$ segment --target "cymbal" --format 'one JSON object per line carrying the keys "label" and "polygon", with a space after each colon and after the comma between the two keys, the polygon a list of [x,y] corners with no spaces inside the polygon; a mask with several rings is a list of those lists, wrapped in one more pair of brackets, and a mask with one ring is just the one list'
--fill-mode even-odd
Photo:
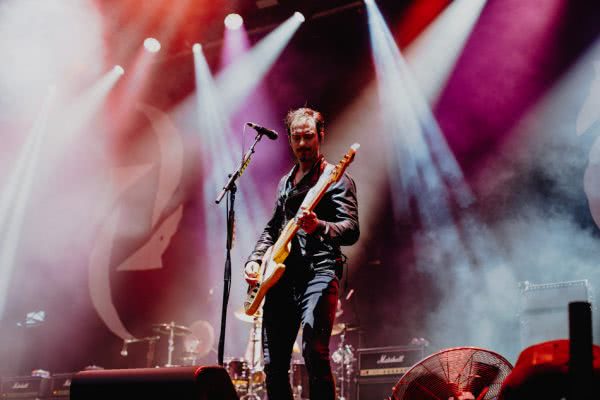
{"label": "cymbal", "polygon": [[177,325],[173,322],[170,323],[158,323],[152,324],[153,330],[159,333],[167,335],[171,334],[171,330],[175,336],[183,336],[192,332],[189,328],[181,325]]}
{"label": "cymbal", "polygon": [[242,310],[238,310],[234,311],[234,314],[236,318],[240,320],[245,322],[254,323],[256,319],[261,320],[262,318],[262,312],[260,309],[252,316],[247,315],[243,309]]}

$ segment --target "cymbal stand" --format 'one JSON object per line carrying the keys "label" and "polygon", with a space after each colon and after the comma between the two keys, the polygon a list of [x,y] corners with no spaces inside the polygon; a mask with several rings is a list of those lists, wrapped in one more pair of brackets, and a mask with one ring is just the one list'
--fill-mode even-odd
{"label": "cymbal stand", "polygon": [[251,331],[251,343],[252,341],[251,350],[251,356],[248,381],[248,389],[247,393],[240,399],[245,400],[261,400],[261,397],[255,393],[254,389],[253,376],[256,369],[256,343],[258,342],[257,333],[262,328],[262,324],[258,315],[254,317],[253,325]]}
{"label": "cymbal stand", "polygon": [[341,355],[340,366],[338,369],[340,373],[340,394],[338,400],[346,400],[346,394],[348,387],[348,383],[350,380],[350,376],[352,372],[352,368],[348,365],[354,361],[354,357],[352,353],[352,347],[345,344],[345,336],[347,327],[345,324],[340,334],[340,342],[337,350]]}
{"label": "cymbal stand", "polygon": [[341,372],[341,379],[340,396],[339,400],[345,400],[346,375],[346,366],[345,368],[346,361],[345,342],[346,324],[341,332],[340,341],[340,348],[342,349]]}
{"label": "cymbal stand", "polygon": [[172,367],[177,366],[172,364],[172,355],[174,351],[175,348],[174,343],[174,338],[175,322],[173,321],[169,324],[168,328],[169,332],[168,347],[168,354],[167,363],[164,367]]}

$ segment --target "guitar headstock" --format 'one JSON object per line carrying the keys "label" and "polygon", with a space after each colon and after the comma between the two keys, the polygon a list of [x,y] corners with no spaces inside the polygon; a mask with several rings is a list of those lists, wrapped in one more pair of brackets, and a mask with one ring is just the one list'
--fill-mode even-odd
{"label": "guitar headstock", "polygon": [[354,143],[348,151],[336,166],[332,174],[332,181],[337,182],[341,177],[344,173],[346,169],[353,160],[357,151],[360,147],[360,144]]}

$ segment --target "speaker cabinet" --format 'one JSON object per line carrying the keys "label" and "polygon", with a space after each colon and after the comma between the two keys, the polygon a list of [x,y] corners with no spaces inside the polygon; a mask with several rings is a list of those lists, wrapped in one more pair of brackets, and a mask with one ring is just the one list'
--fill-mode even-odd
{"label": "speaker cabinet", "polygon": [[587,280],[561,282],[542,284],[533,284],[529,282],[520,282],[521,300],[519,316],[521,344],[523,349],[539,343],[569,337],[568,325],[568,303],[576,301],[591,302],[591,290]]}
{"label": "speaker cabinet", "polygon": [[393,390],[393,388],[399,379],[381,378],[359,381],[357,388],[357,400],[385,400],[391,397]]}
{"label": "speaker cabinet", "polygon": [[72,373],[64,373],[60,374],[56,374],[52,375],[50,388],[51,390],[51,395],[53,399],[67,399],[69,398],[71,382],[74,374]]}
{"label": "speaker cabinet", "polygon": [[194,367],[152,368],[112,370],[105,370],[83,371],[75,374],[71,383],[70,400],[129,400],[133,399],[156,400],[172,399],[185,400],[228,400],[239,399],[229,376],[224,368],[217,366],[198,366]]}
{"label": "speaker cabinet", "polygon": [[49,387],[50,379],[48,378],[25,376],[19,377],[8,377],[0,379],[0,398],[4,400],[14,399],[25,400],[36,400],[41,398],[45,398],[49,396]]}
{"label": "speaker cabinet", "polygon": [[423,359],[424,355],[424,345],[410,345],[408,346],[393,346],[387,347],[365,348],[358,349],[358,373],[357,400],[380,400],[389,398],[391,396],[393,387],[406,372],[417,362]]}

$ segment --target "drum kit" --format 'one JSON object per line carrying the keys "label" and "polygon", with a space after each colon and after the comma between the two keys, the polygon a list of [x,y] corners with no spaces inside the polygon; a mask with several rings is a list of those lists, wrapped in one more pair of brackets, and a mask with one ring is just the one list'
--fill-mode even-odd
{"label": "drum kit", "polygon": [[173,359],[173,353],[175,349],[175,336],[183,336],[191,334],[192,332],[189,328],[181,325],[176,325],[174,321],[169,322],[171,323],[161,323],[153,324],[153,330],[158,333],[164,335],[168,335],[168,344],[167,363],[164,367],[169,367],[178,366],[172,363]]}
{"label": "drum kit", "polygon": [[262,314],[259,310],[254,316],[247,316],[244,311],[238,310],[233,314],[239,319],[245,322],[252,323],[249,340],[244,358],[234,358],[230,357],[224,360],[225,367],[231,378],[235,388],[241,400],[261,400],[266,398],[266,394],[264,366],[262,360],[261,338],[262,326]]}
{"label": "drum kit", "polygon": [[[205,356],[213,349],[214,337],[214,332],[212,326],[206,321],[200,320],[192,323],[190,327],[177,324],[173,321],[166,323],[157,323],[152,325],[153,331],[160,334],[168,337],[167,362],[163,367],[188,366],[198,365],[201,358]],[[146,357],[146,367],[152,367],[154,364],[155,345],[161,336],[151,336],[142,338],[126,338],[123,342],[123,347],[120,354],[124,357],[128,357],[128,346],[132,344],[148,342],[148,349]],[[184,350],[179,363],[174,365],[175,337],[183,337],[183,342]]]}
{"label": "drum kit", "polygon": [[[252,324],[246,351],[244,357],[229,357],[224,359],[224,366],[230,376],[240,400],[263,400],[267,398],[266,391],[266,379],[262,354],[262,314],[260,310],[253,316],[246,315],[242,309],[233,313],[237,319]],[[152,325],[154,332],[168,337],[167,363],[163,367],[186,366],[191,366],[200,364],[200,359],[208,355],[213,349],[215,338],[213,327],[206,321],[200,320],[192,323],[189,327],[177,324],[173,321],[166,323],[158,323]],[[353,347],[346,342],[346,333],[358,329],[345,323],[335,323],[331,332],[333,336],[339,335],[340,341],[335,351],[331,354],[331,358],[336,384],[337,400],[346,400],[351,384],[354,380],[354,364],[356,360]],[[300,359],[301,349],[296,340],[293,347],[292,361],[289,372],[292,389],[295,400],[309,399],[308,373],[305,365]],[[176,337],[181,337],[184,349],[179,360],[179,364],[174,364],[175,341]],[[343,313],[339,309],[336,318]],[[152,337],[153,343],[160,337]]]}
{"label": "drum kit", "polygon": [[[252,323],[248,344],[244,358],[228,358],[224,360],[225,366],[230,376],[238,394],[241,400],[262,400],[266,399],[266,376],[264,369],[261,341],[262,323],[262,314],[260,310],[253,316],[248,316],[241,310],[234,312],[235,317],[242,321]],[[290,382],[293,389],[294,399],[303,399],[308,398],[308,376],[305,365],[298,360],[294,359],[290,367]],[[298,357],[300,353],[300,347],[295,340],[293,347],[293,356]]]}
{"label": "drum kit", "polygon": [[356,326],[351,326],[344,323],[339,323],[334,325],[332,332],[332,335],[340,335],[340,340],[337,349],[332,353],[331,357],[334,367],[334,375],[336,376],[337,392],[337,400],[346,400],[351,389],[354,378],[354,367],[356,359],[354,353],[354,349],[351,345],[346,343],[345,337],[347,332],[359,330]]}

